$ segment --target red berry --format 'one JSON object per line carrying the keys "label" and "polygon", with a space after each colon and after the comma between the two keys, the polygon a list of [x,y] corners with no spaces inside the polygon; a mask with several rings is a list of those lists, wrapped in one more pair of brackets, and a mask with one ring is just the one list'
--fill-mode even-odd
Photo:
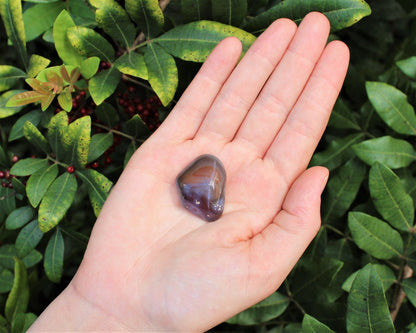
{"label": "red berry", "polygon": [[106,164],[111,164],[112,162],[112,160],[110,156],[106,156],[105,161]]}
{"label": "red berry", "polygon": [[7,187],[8,186],[6,182],[2,182],[1,185],[3,187]]}
{"label": "red berry", "polygon": [[8,183],[8,188],[12,189],[13,188],[13,184],[11,183],[12,182]]}
{"label": "red berry", "polygon": [[67,172],[71,174],[74,173],[75,170],[73,166],[68,166],[67,168]]}
{"label": "red berry", "polygon": [[128,89],[129,92],[131,93],[135,92],[135,87],[133,86],[129,86]]}
{"label": "red berry", "polygon": [[95,169],[99,167],[99,163],[97,162],[93,162],[91,165],[91,167]]}
{"label": "red berry", "polygon": [[10,179],[10,172],[11,171],[7,170],[5,172],[5,177],[6,179]]}
{"label": "red berry", "polygon": [[2,171],[0,171],[0,179],[4,178],[5,177],[5,173]]}

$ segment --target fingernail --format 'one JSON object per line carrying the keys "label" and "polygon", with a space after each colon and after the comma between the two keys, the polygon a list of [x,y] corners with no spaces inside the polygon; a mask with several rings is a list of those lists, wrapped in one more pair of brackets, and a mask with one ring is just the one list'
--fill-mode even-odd
{"label": "fingernail", "polygon": [[321,195],[324,190],[327,184],[329,176],[329,172],[327,172],[326,176],[323,178],[321,188]]}

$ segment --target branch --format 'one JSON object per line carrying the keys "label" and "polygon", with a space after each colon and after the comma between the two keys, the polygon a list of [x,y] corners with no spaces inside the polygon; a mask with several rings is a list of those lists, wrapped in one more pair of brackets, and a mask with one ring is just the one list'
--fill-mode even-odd
{"label": "branch", "polygon": [[[393,323],[394,322],[396,318],[402,304],[406,296],[405,292],[403,290],[401,286],[400,288],[396,298],[395,299],[392,309],[390,313],[392,318]],[[405,265],[403,271],[402,277],[400,280],[400,282],[404,279],[410,278],[413,274],[413,270],[407,265]]]}

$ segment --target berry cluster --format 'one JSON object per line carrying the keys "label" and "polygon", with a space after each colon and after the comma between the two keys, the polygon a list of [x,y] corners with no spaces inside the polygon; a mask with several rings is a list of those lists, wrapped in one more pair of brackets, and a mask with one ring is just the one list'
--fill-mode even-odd
{"label": "berry cluster", "polygon": [[[1,186],[5,188],[6,187],[10,188],[11,189],[13,188],[12,181],[12,179],[16,177],[16,176],[10,174],[10,170],[0,170],[0,176]],[[16,163],[19,159],[20,158],[16,155],[14,155],[11,160],[13,162],[11,163]]]}
{"label": "berry cluster", "polygon": [[162,104],[160,100],[156,95],[143,99],[137,95],[135,86],[128,86],[128,93],[118,93],[118,103],[123,109],[126,114],[131,117],[138,114],[146,124],[150,130],[154,130],[158,128],[161,123],[159,117],[158,109]]}

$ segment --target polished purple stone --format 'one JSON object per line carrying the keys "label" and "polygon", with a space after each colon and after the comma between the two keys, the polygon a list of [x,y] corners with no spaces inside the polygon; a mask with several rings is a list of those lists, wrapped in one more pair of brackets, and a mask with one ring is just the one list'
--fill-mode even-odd
{"label": "polished purple stone", "polygon": [[195,160],[180,173],[177,179],[177,183],[180,194],[181,201],[184,207],[188,210],[206,221],[211,222],[217,220],[222,214],[224,208],[225,194],[226,173],[223,165],[219,159],[211,155],[202,155]]}

